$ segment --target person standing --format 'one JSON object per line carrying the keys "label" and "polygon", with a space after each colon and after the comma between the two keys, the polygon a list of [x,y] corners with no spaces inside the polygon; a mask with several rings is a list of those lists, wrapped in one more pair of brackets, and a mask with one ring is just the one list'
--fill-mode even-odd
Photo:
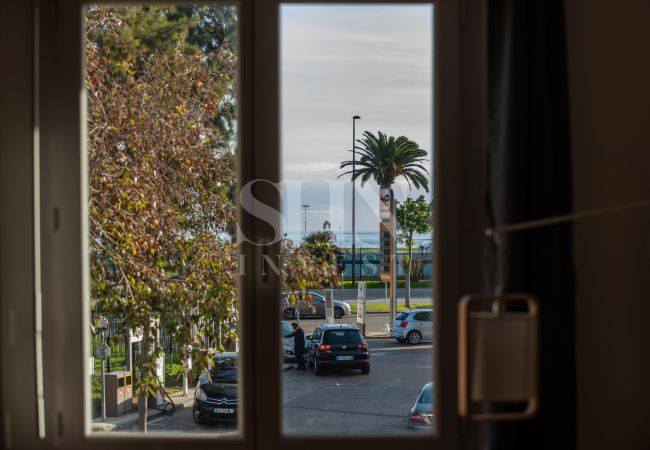
{"label": "person standing", "polygon": [[307,369],[306,368],[304,359],[305,341],[304,332],[297,322],[294,322],[291,324],[293,329],[293,333],[287,335],[284,337],[294,337],[294,351],[297,363],[295,370],[303,371]]}

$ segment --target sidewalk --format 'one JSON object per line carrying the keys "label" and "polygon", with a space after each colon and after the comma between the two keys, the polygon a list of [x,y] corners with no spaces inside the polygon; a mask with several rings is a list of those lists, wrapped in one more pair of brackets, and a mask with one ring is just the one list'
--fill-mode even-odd
{"label": "sidewalk", "polygon": [[[91,427],[92,432],[101,432],[124,431],[136,427],[138,422],[138,410],[132,412],[118,417],[106,417],[105,423],[100,417],[93,420]],[[190,388],[187,396],[183,396],[180,390],[170,396],[175,405],[176,411],[183,408],[191,408],[194,400],[194,389]],[[148,408],[147,421],[150,421],[155,418],[162,416],[165,413],[161,410],[153,408]]]}

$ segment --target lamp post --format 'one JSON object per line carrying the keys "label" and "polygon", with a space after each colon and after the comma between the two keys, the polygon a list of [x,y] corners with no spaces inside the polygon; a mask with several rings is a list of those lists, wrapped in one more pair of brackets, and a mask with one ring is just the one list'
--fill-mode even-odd
{"label": "lamp post", "polygon": [[355,188],[356,182],[354,177],[356,173],[355,171],[356,165],[356,148],[355,144],[356,140],[355,131],[355,121],[362,118],[360,116],[356,115],[352,117],[353,123],[353,129],[352,150],[353,154],[352,183],[353,183],[352,188],[352,288],[354,288],[356,275],[356,234],[355,211],[355,197],[356,199]]}
{"label": "lamp post", "polygon": [[304,209],[304,234],[303,238],[307,236],[307,208],[311,205],[307,204],[303,204],[302,206]]}

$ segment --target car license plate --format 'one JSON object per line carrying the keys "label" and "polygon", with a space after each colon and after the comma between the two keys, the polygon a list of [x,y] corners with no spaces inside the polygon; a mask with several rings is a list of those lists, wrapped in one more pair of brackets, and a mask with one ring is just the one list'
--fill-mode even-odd
{"label": "car license plate", "polygon": [[213,411],[215,413],[226,414],[230,414],[234,413],[234,409],[232,408],[214,408]]}
{"label": "car license plate", "polygon": [[336,359],[337,360],[341,361],[342,360],[352,360],[355,358],[352,356],[337,356]]}

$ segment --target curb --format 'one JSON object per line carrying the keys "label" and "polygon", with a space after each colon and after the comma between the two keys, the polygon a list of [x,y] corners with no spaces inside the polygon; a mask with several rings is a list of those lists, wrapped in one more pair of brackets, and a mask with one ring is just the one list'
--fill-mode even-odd
{"label": "curb", "polygon": [[[131,428],[138,423],[138,415],[133,419],[124,421],[116,424],[112,424],[103,422],[93,422],[91,425],[91,430],[94,426],[94,432],[108,432],[123,431]],[[165,411],[154,409],[148,409],[147,422],[151,420],[156,419],[165,415]],[[183,402],[175,403],[175,413],[186,407]]]}

